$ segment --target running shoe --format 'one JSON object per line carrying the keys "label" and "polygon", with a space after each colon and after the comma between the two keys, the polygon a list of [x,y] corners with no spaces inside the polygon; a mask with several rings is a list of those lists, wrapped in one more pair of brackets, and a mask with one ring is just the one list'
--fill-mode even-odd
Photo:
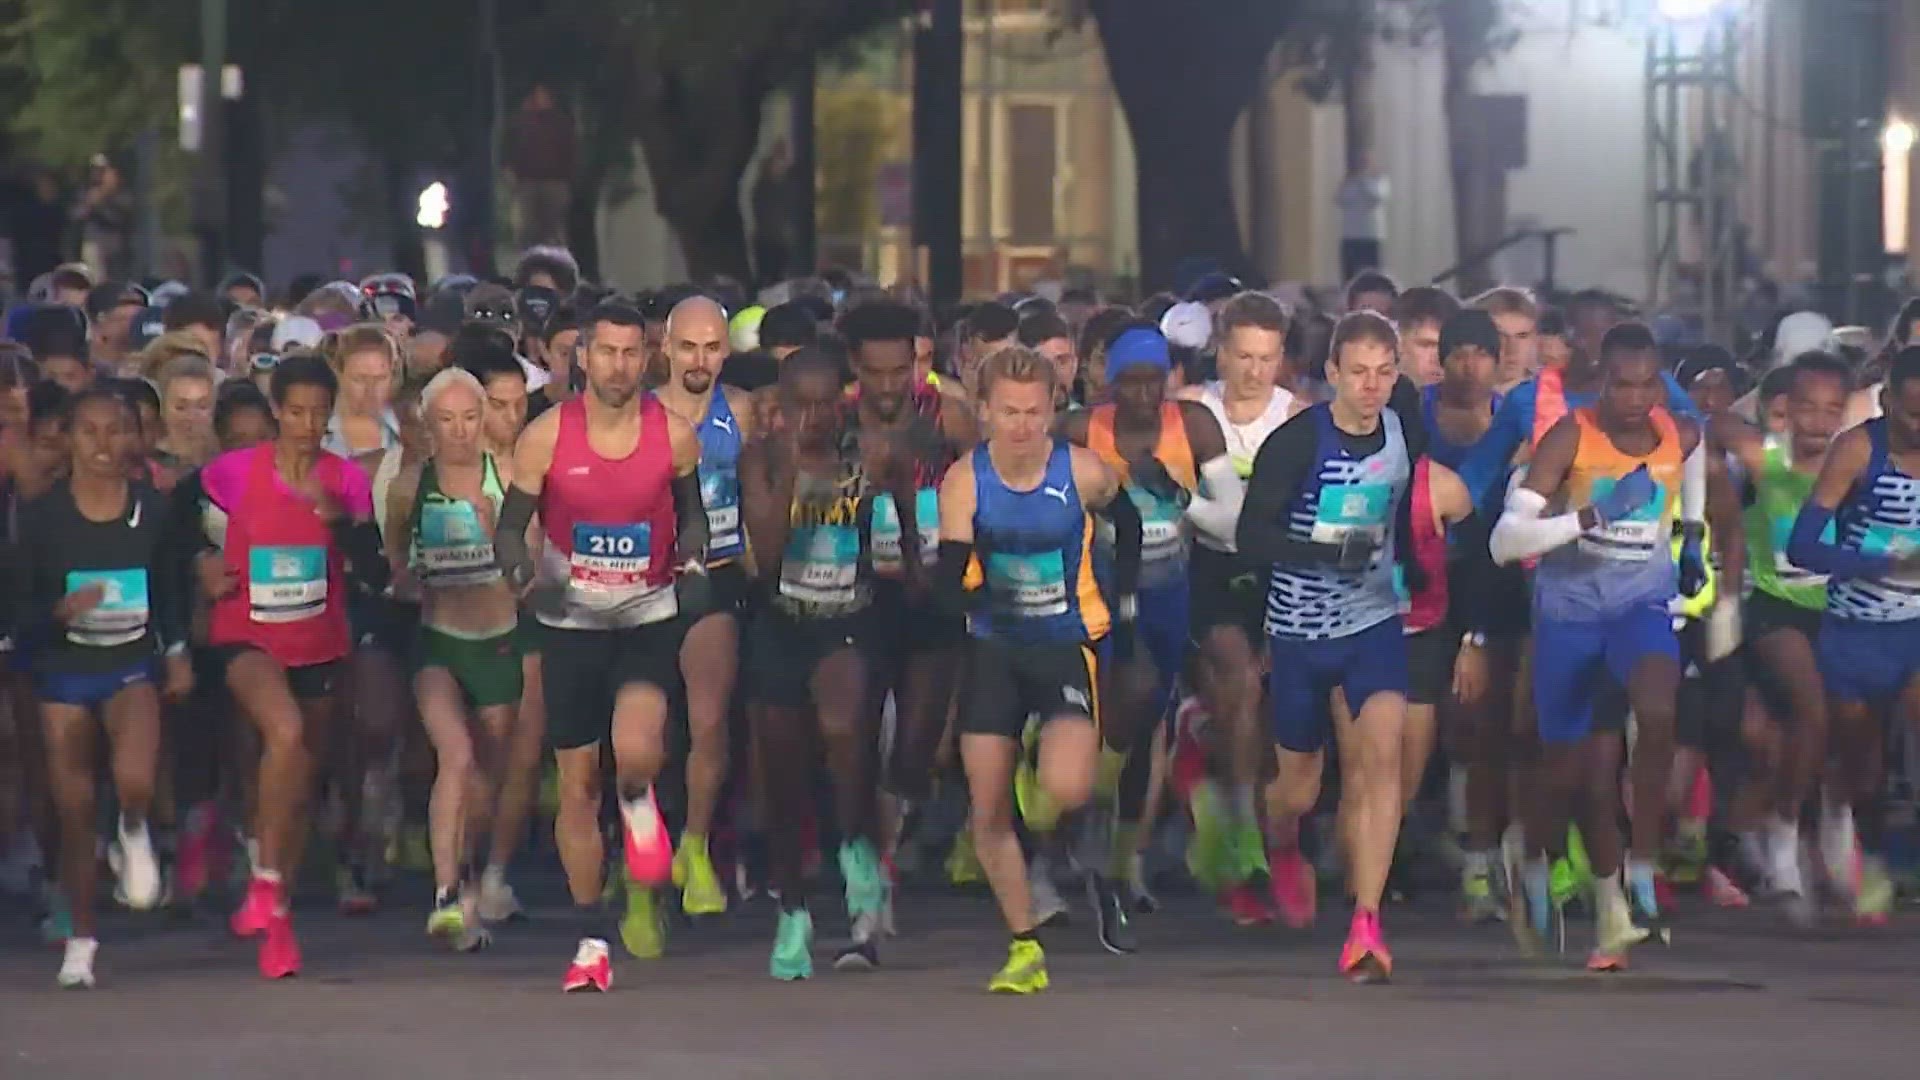
{"label": "running shoe", "polygon": [[1098,940],[1104,949],[1115,955],[1130,955],[1137,951],[1138,943],[1131,927],[1126,907],[1113,883],[1102,874],[1089,872],[1085,875],[1088,900],[1095,913]]}
{"label": "running shoe", "polygon": [[1566,860],[1573,890],[1577,893],[1583,893],[1591,889],[1595,881],[1595,877],[1590,859],[1581,833],[1577,826],[1570,825],[1568,830]]}
{"label": "running shoe", "polygon": [[117,901],[134,910],[143,911],[157,907],[162,901],[162,878],[147,825],[143,822],[130,828],[123,818],[119,825],[117,841],[109,848],[109,865],[118,880],[115,893]]}
{"label": "running shoe", "polygon": [[1189,802],[1194,828],[1186,849],[1186,862],[1189,873],[1197,884],[1211,890],[1218,889],[1235,879],[1236,851],[1225,800],[1219,784],[1213,781],[1202,781],[1194,787]]}
{"label": "running shoe", "polygon": [[[1717,907],[1732,909],[1741,909],[1750,906],[1750,897],[1728,873],[1716,865],[1709,865],[1703,881],[1703,891],[1710,902]],[[1794,898],[1789,897],[1789,905],[1794,904]],[[1790,916],[1794,912],[1790,906]],[[1799,899],[1805,899],[1803,894]]]}
{"label": "running shoe", "polygon": [[1049,860],[1043,855],[1036,855],[1028,867],[1028,880],[1031,910],[1035,928],[1067,923],[1069,914],[1069,907],[1058,891],[1053,879],[1052,869]]}
{"label": "running shoe", "polygon": [[1392,960],[1384,942],[1377,913],[1361,908],[1356,908],[1347,938],[1340,957],[1340,970],[1351,981],[1362,984],[1386,982],[1391,977]]}
{"label": "running shoe", "polygon": [[563,991],[570,993],[584,991],[607,992],[611,987],[611,969],[608,943],[598,938],[582,938],[577,946],[576,953],[563,979]]}
{"label": "running shoe", "polygon": [[279,889],[276,881],[256,874],[249,881],[244,899],[231,917],[230,926],[231,932],[238,937],[253,937],[265,932],[277,906]]}
{"label": "running shoe", "polygon": [[1257,821],[1232,824],[1228,831],[1228,847],[1235,880],[1248,881],[1267,875],[1270,871],[1263,833]]}
{"label": "running shoe", "polygon": [[881,874],[878,856],[871,842],[863,838],[841,843],[838,852],[838,863],[843,879],[846,905],[850,918],[865,914],[877,915],[884,902],[886,890]]}
{"label": "running shoe", "polygon": [[1270,897],[1273,887],[1263,890],[1250,883],[1227,886],[1220,894],[1221,905],[1235,924],[1243,928],[1270,925],[1279,916]]}
{"label": "running shoe", "polygon": [[426,925],[427,934],[453,947],[465,938],[468,926],[465,910],[458,898],[443,899],[430,913]]}
{"label": "running shoe", "polygon": [[1286,924],[1293,929],[1303,929],[1314,922],[1316,907],[1316,880],[1313,868],[1296,849],[1272,860],[1273,870],[1270,883],[1273,900]]}
{"label": "running shoe", "polygon": [[806,908],[783,909],[779,916],[774,946],[769,965],[770,975],[785,982],[808,979],[812,973],[811,949],[813,938],[813,927],[810,914]]}
{"label": "running shoe", "polygon": [[671,879],[673,856],[671,840],[650,789],[637,797],[620,801],[623,824],[625,866],[628,879],[643,886],[662,886]]}
{"label": "running shoe", "polygon": [[1020,994],[1031,994],[1047,989],[1049,982],[1045,954],[1039,942],[1029,939],[1015,939],[1009,946],[1008,958],[1003,966],[990,980],[988,988],[991,993]]}
{"label": "running shoe", "polygon": [[483,871],[479,886],[478,913],[482,921],[489,923],[498,923],[525,919],[523,910],[511,885],[506,881],[503,868],[489,867]]}
{"label": "running shoe", "polygon": [[1530,860],[1522,866],[1517,891],[1524,906],[1525,920],[1523,924],[1516,922],[1514,930],[1524,951],[1535,955],[1550,947],[1556,952],[1565,952],[1564,903],[1554,887],[1554,871],[1541,860]]}
{"label": "running shoe", "polygon": [[1799,925],[1812,925],[1817,914],[1812,894],[1807,885],[1802,862],[1802,851],[1797,827],[1790,822],[1776,820],[1769,825],[1764,847],[1766,856],[1765,877],[1769,891],[1781,898],[1790,920]]}
{"label": "running shoe", "polygon": [[217,810],[210,804],[203,804],[190,810],[180,837],[175,866],[175,880],[180,897],[190,900],[198,897],[215,875],[213,869],[214,853],[219,846],[219,820]]}
{"label": "running shoe", "polygon": [[1859,855],[1860,851],[1851,806],[1828,806],[1824,808],[1819,827],[1819,841],[1820,853],[1827,880],[1833,889],[1851,900],[1857,896],[1860,872]]}
{"label": "running shoe", "polygon": [[978,859],[970,829],[963,827],[957,834],[943,867],[950,884],[957,887],[976,886],[985,882],[984,871]]}
{"label": "running shoe", "polygon": [[301,954],[293,930],[290,912],[277,909],[269,918],[259,945],[258,967],[262,976],[270,980],[278,980],[298,974],[302,963]]}
{"label": "running shoe", "polygon": [[1152,891],[1144,867],[1144,855],[1136,851],[1128,858],[1126,870],[1123,879],[1128,904],[1131,909],[1140,914],[1153,914],[1160,909],[1160,902]]}
{"label": "running shoe", "polygon": [[1660,900],[1656,875],[1647,867],[1629,865],[1626,871],[1628,898],[1631,906],[1630,919],[1637,927],[1646,926],[1665,943],[1670,944],[1671,932],[1666,925]]}
{"label": "running shoe", "polygon": [[1460,920],[1470,925],[1480,925],[1501,920],[1504,914],[1501,903],[1494,894],[1492,868],[1488,865],[1468,865],[1462,867]]}
{"label": "running shoe", "polygon": [[880,966],[876,942],[884,933],[880,914],[861,914],[852,920],[850,942],[837,953],[834,962],[834,969],[844,971],[871,971]]}
{"label": "running shoe", "polygon": [[1879,856],[1858,856],[1859,871],[1854,899],[1853,912],[1856,924],[1863,927],[1881,927],[1887,925],[1893,907],[1894,891],[1892,880]]}
{"label": "running shoe", "polygon": [[337,873],[338,911],[344,917],[367,917],[375,913],[379,905],[378,900],[368,884],[364,870],[357,866],[342,867]]}
{"label": "running shoe", "polygon": [[1707,837],[1703,828],[1683,828],[1675,836],[1662,856],[1666,875],[1675,885],[1691,885],[1700,881],[1704,875],[1709,854]]}
{"label": "running shoe", "polygon": [[1625,899],[1616,888],[1601,889],[1596,902],[1596,944],[1587,964],[1589,970],[1602,972],[1625,970],[1628,950],[1649,938],[1649,931],[1635,924],[1632,913]]}
{"label": "running shoe", "polygon": [[95,987],[94,962],[98,947],[97,939],[70,937],[65,942],[63,961],[57,977],[57,985],[64,989],[91,989]]}
{"label": "running shoe", "polygon": [[672,866],[672,880],[682,891],[682,911],[691,916],[719,915],[726,911],[727,901],[709,854],[707,838],[702,836],[683,835],[681,844],[674,854]]}
{"label": "running shoe", "polygon": [[663,955],[665,930],[664,913],[656,902],[655,894],[652,888],[628,882],[626,886],[626,907],[620,926],[620,936],[623,944],[630,955],[638,959],[655,959]]}

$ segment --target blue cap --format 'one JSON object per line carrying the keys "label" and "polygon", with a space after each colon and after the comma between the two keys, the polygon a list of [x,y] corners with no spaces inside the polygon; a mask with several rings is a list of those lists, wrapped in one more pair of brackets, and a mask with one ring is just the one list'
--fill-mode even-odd
{"label": "blue cap", "polygon": [[1137,327],[1123,332],[1112,342],[1107,351],[1105,373],[1107,381],[1111,384],[1126,368],[1139,364],[1149,364],[1165,374],[1172,369],[1167,338],[1158,330],[1145,327]]}

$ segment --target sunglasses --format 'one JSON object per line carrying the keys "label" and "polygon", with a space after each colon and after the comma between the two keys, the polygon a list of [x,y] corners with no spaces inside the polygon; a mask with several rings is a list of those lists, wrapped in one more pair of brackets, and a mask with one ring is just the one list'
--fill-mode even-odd
{"label": "sunglasses", "polygon": [[265,372],[273,370],[281,360],[280,356],[270,352],[253,354],[250,359],[251,370],[255,372]]}
{"label": "sunglasses", "polygon": [[401,293],[387,292],[368,295],[366,305],[373,315],[383,320],[398,315],[411,319],[416,318],[416,308],[413,298]]}

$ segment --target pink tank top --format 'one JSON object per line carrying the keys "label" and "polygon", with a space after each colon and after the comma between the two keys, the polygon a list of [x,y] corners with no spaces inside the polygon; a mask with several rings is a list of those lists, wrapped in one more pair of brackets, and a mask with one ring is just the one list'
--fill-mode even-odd
{"label": "pink tank top", "polygon": [[666,409],[651,392],[640,401],[640,436],[632,452],[619,459],[602,458],[588,443],[585,401],[577,397],[560,405],[557,441],[540,499],[540,517],[549,548],[544,560],[550,585],[562,587],[561,608],[544,621],[565,626],[632,626],[672,616],[671,592],[677,521],[671,487],[674,472]]}

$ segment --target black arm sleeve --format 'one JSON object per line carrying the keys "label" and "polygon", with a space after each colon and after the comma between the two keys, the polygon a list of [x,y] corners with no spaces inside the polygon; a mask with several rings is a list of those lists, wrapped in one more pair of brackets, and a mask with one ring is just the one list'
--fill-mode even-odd
{"label": "black arm sleeve", "polygon": [[1391,393],[1388,405],[1397,415],[1401,423],[1409,460],[1417,460],[1426,453],[1429,437],[1425,424],[1425,417],[1420,390],[1409,377],[1403,374],[1398,379]]}
{"label": "black arm sleeve", "polygon": [[147,494],[156,521],[149,571],[153,592],[152,627],[162,651],[188,642],[190,636],[193,591],[190,571],[184,575],[180,569],[183,562],[172,546],[180,541],[180,530],[172,523],[181,501],[155,492]]}
{"label": "black arm sleeve", "polygon": [[493,540],[497,565],[502,571],[510,585],[517,589],[531,581],[534,574],[532,555],[526,539],[527,529],[538,506],[538,497],[515,485],[509,488],[497,520]]}
{"label": "black arm sleeve", "polygon": [[334,540],[346,557],[348,580],[371,595],[381,595],[387,587],[391,573],[378,525],[371,519],[361,521],[348,519],[336,524],[333,530]]}
{"label": "black arm sleeve", "polygon": [[931,597],[937,611],[949,615],[964,615],[968,606],[968,599],[964,583],[965,572],[973,557],[974,545],[956,541],[941,540],[938,546],[938,556],[931,592]]}
{"label": "black arm sleeve", "polygon": [[1275,430],[1264,442],[1257,455],[1236,530],[1236,548],[1243,557],[1257,565],[1318,563],[1337,564],[1340,556],[1340,546],[1300,541],[1287,536],[1287,509],[1304,482],[1316,456],[1318,433],[1309,414],[1304,413]]}
{"label": "black arm sleeve", "polygon": [[684,564],[692,559],[705,563],[709,544],[709,520],[704,506],[699,477],[697,471],[673,477],[670,487],[676,509],[676,563]]}
{"label": "black arm sleeve", "polygon": [[1113,590],[1116,596],[1133,596],[1138,592],[1143,540],[1143,524],[1139,512],[1132,499],[1124,490],[1116,493],[1110,501],[1096,512],[1115,526]]}
{"label": "black arm sleeve", "polygon": [[1505,595],[1496,576],[1501,570],[1493,563],[1489,547],[1491,523],[1482,511],[1476,510],[1451,530],[1453,556],[1449,563],[1449,601],[1453,620],[1462,631],[1484,633],[1493,620],[1495,604]]}

